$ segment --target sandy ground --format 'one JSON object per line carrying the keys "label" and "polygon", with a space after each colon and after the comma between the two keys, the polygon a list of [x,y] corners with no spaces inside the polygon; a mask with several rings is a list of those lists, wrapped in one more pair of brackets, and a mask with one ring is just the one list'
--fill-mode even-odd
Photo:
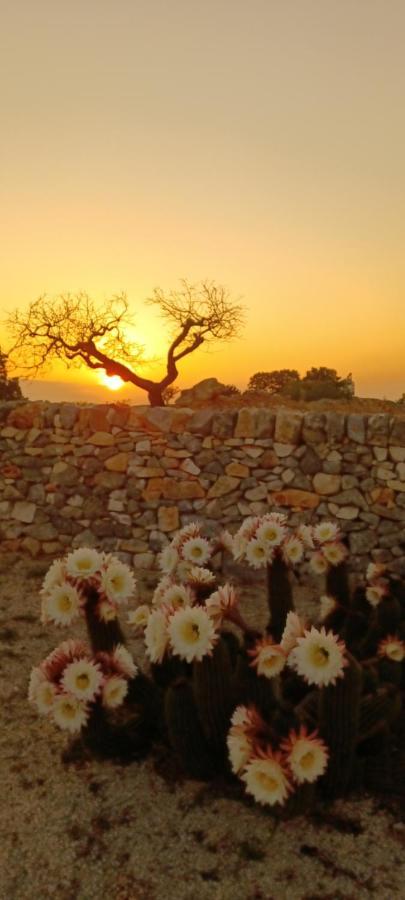
{"label": "sandy ground", "polygon": [[[45,566],[8,558],[0,562],[0,698],[3,722],[0,734],[1,833],[0,850],[0,900],[198,900],[360,900],[371,897],[386,900],[405,898],[404,827],[394,798],[355,797],[320,810],[308,820],[301,817],[286,821],[242,798],[238,786],[184,780],[174,784],[161,774],[166,769],[163,749],[147,760],[127,766],[91,760],[66,763],[61,759],[68,739],[51,724],[38,716],[25,700],[30,669],[67,636],[84,636],[84,623],[68,631],[40,625],[38,615],[39,603],[38,592]],[[128,646],[140,660],[140,646],[131,638]]]}

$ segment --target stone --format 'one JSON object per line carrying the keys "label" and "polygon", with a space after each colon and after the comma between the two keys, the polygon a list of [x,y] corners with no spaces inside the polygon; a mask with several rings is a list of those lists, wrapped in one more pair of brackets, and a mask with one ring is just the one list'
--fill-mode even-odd
{"label": "stone", "polygon": [[29,524],[33,522],[35,516],[36,508],[36,504],[31,502],[23,501],[16,501],[11,514],[12,518],[24,523]]}
{"label": "stone", "polygon": [[8,519],[10,512],[10,502],[6,500],[0,502],[0,519]]}
{"label": "stone", "polygon": [[302,438],[305,443],[323,443],[326,439],[326,414],[311,412],[304,414],[302,434]]}
{"label": "stone", "polygon": [[329,474],[322,472],[318,472],[313,477],[312,481],[314,489],[318,494],[325,495],[330,495],[335,494],[340,490],[341,479],[339,475],[335,474]]}
{"label": "stone", "polygon": [[117,472],[107,471],[96,473],[93,478],[93,483],[98,487],[102,488],[105,490],[113,490],[121,488],[123,485],[125,480],[124,475]]}
{"label": "stone", "polygon": [[297,509],[316,509],[320,502],[320,497],[316,494],[310,492],[292,488],[275,492],[269,495],[269,502],[279,506],[288,506]]}
{"label": "stone", "polygon": [[40,541],[50,541],[59,536],[56,528],[50,523],[44,523],[40,524],[31,525],[27,530],[28,535]]}
{"label": "stone", "polygon": [[266,485],[260,485],[250,490],[246,491],[245,495],[245,499],[249,501],[258,501],[267,499],[267,493],[268,493]]}
{"label": "stone", "polygon": [[227,410],[216,414],[213,419],[212,424],[212,434],[220,438],[224,438],[233,436],[237,415],[236,411]]}
{"label": "stone", "polygon": [[380,466],[377,468],[376,475],[377,478],[384,481],[387,481],[391,479],[394,473],[393,471],[393,467],[392,463],[386,463],[385,466]]}
{"label": "stone", "polygon": [[152,570],[155,558],[153,553],[149,551],[150,552],[139,553],[135,554],[133,560],[134,567],[137,569],[141,569]]}
{"label": "stone", "polygon": [[274,451],[279,458],[284,458],[289,456],[293,454],[295,447],[293,444],[275,442],[273,446]]}
{"label": "stone", "polygon": [[301,458],[300,467],[303,473],[307,475],[313,475],[319,471],[322,465],[322,463],[317,453],[310,447],[306,447],[303,455]]}
{"label": "stone", "polygon": [[348,490],[344,490],[338,493],[333,496],[333,502],[338,505],[349,505],[358,506],[362,509],[367,509],[367,504],[361,492],[357,488],[353,488]]}
{"label": "stone", "polygon": [[77,419],[78,413],[78,408],[73,404],[66,403],[62,403],[59,410],[59,415],[62,429],[63,428],[70,431],[73,427]]}
{"label": "stone", "polygon": [[163,506],[158,508],[158,527],[160,531],[167,532],[176,531],[179,527],[179,511],[177,507],[171,506],[172,507]]}
{"label": "stone", "polygon": [[264,453],[264,449],[260,447],[252,446],[245,446],[243,449],[244,454],[250,458],[253,459],[257,459],[263,455]]}
{"label": "stone", "polygon": [[396,492],[405,492],[405,482],[403,481],[395,480],[391,480],[387,482],[387,486],[391,489]]}
{"label": "stone", "polygon": [[301,432],[303,419],[303,415],[299,412],[292,410],[282,410],[282,409],[277,412],[275,426],[275,431],[274,436],[277,443],[294,445],[299,443]]}
{"label": "stone", "polygon": [[[386,460],[388,451],[385,447],[375,446],[373,448],[373,454],[375,458],[378,462],[382,462]],[[404,452],[404,456],[405,458],[405,454]],[[405,447],[404,450],[405,452]]]}
{"label": "stone", "polygon": [[353,442],[364,444],[366,437],[366,433],[365,416],[358,414],[350,414],[347,418],[347,434],[350,440],[355,441]]}
{"label": "stone", "polygon": [[343,490],[347,490],[358,486],[358,480],[356,476],[352,475],[343,475],[341,479],[341,486]]}
{"label": "stone", "polygon": [[208,405],[217,398],[227,393],[227,385],[220,383],[215,377],[204,379],[196,384],[191,388],[183,390],[177,398],[175,402],[175,407],[191,407],[194,405]]}
{"label": "stone", "polygon": [[130,465],[128,468],[128,474],[133,475],[138,478],[153,478],[162,476],[166,473],[162,467],[152,466],[134,466]]}
{"label": "stone", "polygon": [[396,469],[399,479],[405,481],[405,462],[401,463],[396,464]]}
{"label": "stone", "polygon": [[405,447],[405,417],[401,418],[397,417],[393,419],[391,428],[390,443],[401,446],[401,447]]}
{"label": "stone", "polygon": [[[202,409],[193,413],[188,425],[190,432],[203,436],[210,436],[212,432],[212,428],[215,411],[211,409]],[[208,443],[204,443],[204,447],[212,447],[212,442]]]}
{"label": "stone", "polygon": [[200,474],[201,470],[190,458],[186,458],[180,465],[180,469],[185,472],[192,475],[196,476]]}
{"label": "stone", "polygon": [[34,557],[38,556],[40,551],[41,547],[40,541],[39,541],[32,537],[25,537],[21,543],[21,547],[26,550]]}
{"label": "stone", "polygon": [[358,518],[360,511],[358,507],[354,506],[342,506],[340,507],[333,503],[328,503],[328,509],[329,513],[337,518],[345,520],[353,520]]}
{"label": "stone", "polygon": [[113,446],[115,442],[114,437],[111,433],[107,432],[96,432],[87,438],[87,443],[96,446],[105,447],[109,446]]}
{"label": "stone", "polygon": [[149,453],[151,448],[151,441],[148,439],[142,439],[144,440],[137,441],[135,445],[135,449],[136,453]]}
{"label": "stone", "polygon": [[272,411],[263,407],[259,407],[256,411],[256,436],[258,439],[263,438],[269,438],[273,437],[274,433],[276,416]]}
{"label": "stone", "polygon": [[208,499],[224,496],[234,490],[239,486],[240,482],[239,478],[234,477],[227,475],[220,475],[210,489],[207,495]]}
{"label": "stone", "polygon": [[356,554],[363,554],[368,553],[376,546],[378,538],[376,534],[371,530],[367,529],[368,530],[354,531],[349,534],[349,544],[351,553]]}
{"label": "stone", "polygon": [[71,466],[64,462],[57,462],[53,467],[51,474],[52,482],[58,485],[73,485],[77,483],[78,479],[78,471],[75,467]]}
{"label": "stone", "polygon": [[238,478],[243,478],[249,476],[250,471],[249,467],[241,463],[235,461],[228,464],[225,469],[226,474],[230,476],[234,476]]}
{"label": "stone", "polygon": [[111,472],[121,473],[127,470],[129,454],[125,452],[121,452],[110,457],[106,460],[104,464],[106,469]]}
{"label": "stone", "polygon": [[163,492],[164,499],[181,500],[197,499],[205,496],[205,492],[199,481],[188,481],[190,480],[177,481],[168,478],[164,479]]}
{"label": "stone", "polygon": [[389,446],[389,452],[391,459],[395,462],[405,462],[405,447],[395,446]]}
{"label": "stone", "polygon": [[234,435],[236,437],[256,437],[256,432],[257,410],[252,407],[245,407],[239,410]]}
{"label": "stone", "polygon": [[293,482],[296,476],[296,474],[294,470],[290,468],[287,468],[281,475],[281,479],[284,484],[289,484]]}
{"label": "stone", "polygon": [[390,420],[388,415],[384,413],[379,414],[375,414],[368,417],[367,424],[367,443],[373,445],[377,445],[382,447],[386,447],[388,443],[389,425]]}
{"label": "stone", "polygon": [[346,416],[329,410],[326,414],[326,429],[328,442],[340,442],[343,438],[345,432]]}

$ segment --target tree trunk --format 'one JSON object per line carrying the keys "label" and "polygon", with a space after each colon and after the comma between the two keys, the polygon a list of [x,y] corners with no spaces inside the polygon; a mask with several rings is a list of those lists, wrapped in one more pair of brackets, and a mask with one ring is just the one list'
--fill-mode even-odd
{"label": "tree trunk", "polygon": [[148,397],[150,405],[154,407],[165,406],[163,395],[163,390],[160,384],[156,384],[148,390]]}

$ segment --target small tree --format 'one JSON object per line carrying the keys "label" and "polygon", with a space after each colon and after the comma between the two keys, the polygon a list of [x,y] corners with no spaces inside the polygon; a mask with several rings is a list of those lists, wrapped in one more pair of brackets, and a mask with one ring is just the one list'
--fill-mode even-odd
{"label": "small tree", "polygon": [[303,396],[306,400],[326,398],[337,399],[351,399],[354,395],[355,388],[351,372],[346,378],[339,377],[335,369],[324,367],[313,367],[307,371],[301,383],[303,388]]}
{"label": "small tree", "polygon": [[291,383],[299,381],[300,377],[297,370],[283,369],[281,370],[275,370],[268,372],[259,372],[254,374],[250,379],[248,385],[248,390],[253,391],[264,391],[271,394],[282,392],[286,385]]}
{"label": "small tree", "polygon": [[109,375],[119,375],[122,380],[146,391],[151,406],[164,406],[165,392],[177,378],[179,361],[203,345],[215,341],[229,341],[237,336],[243,321],[243,311],[240,305],[231,301],[225,288],[212,282],[204,281],[196,286],[182,280],[180,290],[166,293],[157,287],[148,302],[158,307],[160,313],[168,324],[171,341],[167,351],[164,375],[158,382],[142,376],[139,371],[145,361],[141,346],[127,340],[126,329],[133,323],[128,311],[128,303],[124,293],[115,297],[103,306],[96,305],[85,292],[77,295],[65,294],[54,300],[42,297],[32,303],[26,312],[15,311],[8,320],[8,326],[15,342],[11,352],[15,364],[34,372],[42,369],[54,359],[62,359],[67,366],[72,365],[104,370]]}
{"label": "small tree", "polygon": [[3,353],[0,347],[0,401],[15,400],[24,399],[19,383],[19,379],[15,377],[11,378],[8,377],[7,368],[7,354]]}

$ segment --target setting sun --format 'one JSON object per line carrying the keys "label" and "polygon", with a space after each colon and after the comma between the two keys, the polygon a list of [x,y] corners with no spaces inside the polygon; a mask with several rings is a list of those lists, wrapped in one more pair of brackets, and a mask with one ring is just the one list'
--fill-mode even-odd
{"label": "setting sun", "polygon": [[103,371],[100,375],[100,382],[109,389],[113,391],[116,391],[120,389],[124,386],[124,381],[117,375],[109,376]]}

